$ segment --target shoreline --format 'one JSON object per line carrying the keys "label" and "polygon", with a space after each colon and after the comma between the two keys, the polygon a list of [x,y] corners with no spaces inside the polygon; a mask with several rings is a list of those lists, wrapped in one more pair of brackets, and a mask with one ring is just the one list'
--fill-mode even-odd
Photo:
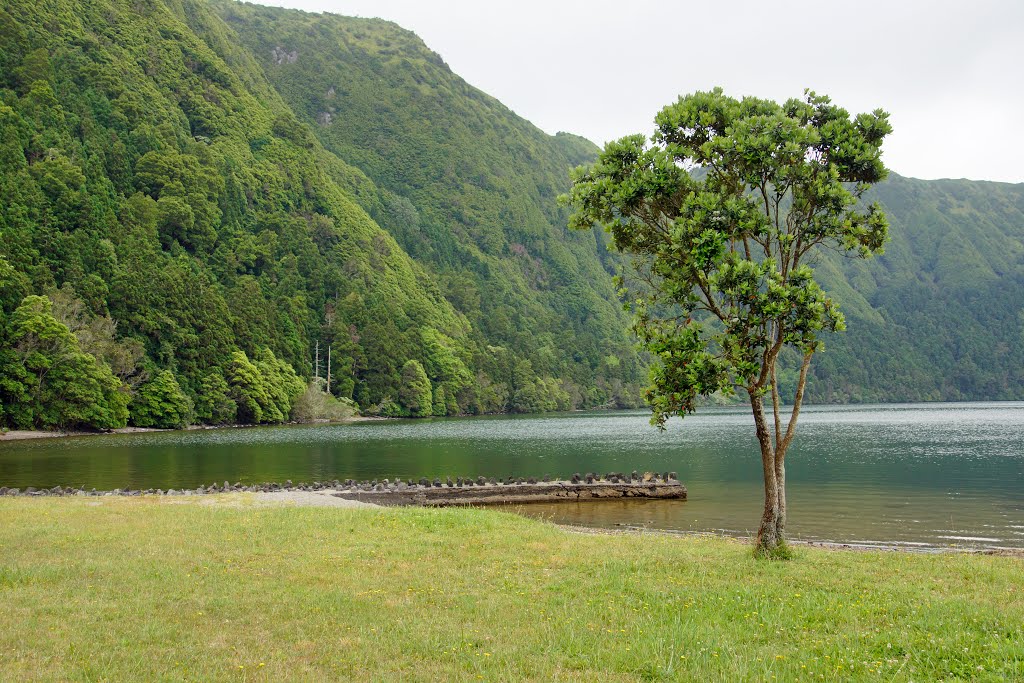
{"label": "shoreline", "polygon": [[[795,547],[817,549],[835,552],[873,552],[915,555],[972,555],[1006,557],[1024,560],[1024,548],[982,548],[935,546],[906,546],[893,543],[875,545],[851,542],[792,539],[787,539],[787,544]],[[629,536],[640,536],[649,535],[668,538],[706,538],[732,541],[745,545],[753,546],[755,539],[751,536],[733,536],[703,531],[648,529],[634,526],[618,528],[604,528],[552,522],[555,526],[568,532],[584,535]]]}
{"label": "shoreline", "polygon": [[[238,507],[250,502],[260,507],[294,508],[325,507],[340,509],[393,510],[399,507],[406,509],[440,509],[433,506],[396,506],[338,496],[335,489],[288,488],[268,489],[261,486],[248,490],[235,490],[219,491],[208,488],[202,495],[190,489],[172,493],[124,492],[103,492],[75,494],[53,494],[49,491],[11,496],[0,494],[0,505],[5,498],[24,500],[50,500],[57,498],[80,500],[84,498],[94,505],[142,498],[177,505],[195,504],[218,507]],[[794,547],[841,553],[879,553],[915,556],[977,556],[1006,557],[1024,561],[1024,548],[980,548],[933,546],[913,547],[894,544],[888,545],[870,545],[850,542],[815,540],[789,539],[788,544]],[[752,546],[754,541],[752,537],[733,536],[701,531],[678,531],[637,527],[605,528],[549,522],[528,516],[522,518],[545,523],[568,533],[589,536],[629,537],[646,536],[681,539],[706,538]],[[512,514],[520,517],[510,506],[471,505],[458,507]]]}
{"label": "shoreline", "polygon": [[6,432],[0,433],[0,442],[42,439],[79,437],[102,436],[114,434],[127,434],[182,431],[199,431],[254,428],[261,427],[296,426],[331,425],[340,425],[391,419],[373,416],[354,416],[343,420],[327,421],[316,421],[307,423],[291,422],[276,424],[236,424],[214,425],[190,425],[182,429],[172,429],[128,426],[116,429],[95,431],[61,430],[48,431],[44,430],[10,430]]}

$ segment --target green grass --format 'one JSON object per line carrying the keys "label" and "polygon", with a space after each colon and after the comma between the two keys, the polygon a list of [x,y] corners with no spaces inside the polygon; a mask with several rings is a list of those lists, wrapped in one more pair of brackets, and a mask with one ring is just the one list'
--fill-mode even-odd
{"label": "green grass", "polygon": [[153,499],[0,499],[0,680],[509,680],[753,680],[907,680],[1024,680],[1024,565],[1019,558],[832,551],[796,547],[793,562],[756,561],[748,545],[721,539],[579,534],[505,513],[476,510],[359,510],[255,507],[245,497],[239,507]]}

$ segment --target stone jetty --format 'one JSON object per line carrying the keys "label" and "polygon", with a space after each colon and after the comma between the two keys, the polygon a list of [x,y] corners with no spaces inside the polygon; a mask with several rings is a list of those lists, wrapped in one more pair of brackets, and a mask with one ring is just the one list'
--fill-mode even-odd
{"label": "stone jetty", "polygon": [[567,480],[553,480],[547,476],[540,479],[534,477],[498,479],[481,477],[448,479],[443,485],[438,479],[413,482],[396,481],[368,488],[358,485],[333,493],[338,497],[381,505],[437,507],[463,505],[502,505],[506,504],[593,501],[633,498],[686,500],[687,491],[674,472],[638,474],[634,472],[629,475],[618,473],[600,475],[595,473],[574,474]]}
{"label": "stone jetty", "polygon": [[456,505],[484,505],[568,501],[593,501],[630,498],[667,499],[686,499],[687,491],[674,472],[638,474],[634,473],[575,473],[565,480],[533,477],[486,478],[482,476],[408,479],[340,480],[294,484],[291,480],[281,483],[242,484],[225,482],[199,486],[193,489],[133,489],[129,487],[103,491],[75,487],[27,488],[22,489],[0,486],[0,496],[188,496],[235,492],[322,491],[342,498],[383,505],[451,506]]}

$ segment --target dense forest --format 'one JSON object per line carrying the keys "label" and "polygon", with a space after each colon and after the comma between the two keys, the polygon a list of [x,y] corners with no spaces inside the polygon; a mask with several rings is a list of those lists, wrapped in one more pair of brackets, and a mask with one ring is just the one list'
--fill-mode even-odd
{"label": "dense forest", "polygon": [[[568,187],[568,170],[594,157],[596,146],[571,134],[547,135],[450,71],[415,35],[389,22],[305,13],[217,0],[98,0],[94,2],[8,0],[0,12],[0,423],[11,428],[177,426],[190,422],[276,422],[354,407],[379,414],[420,416],[638,405],[644,371],[610,281],[619,261],[599,232],[571,232],[555,198]],[[848,313],[849,331],[832,339],[813,371],[808,398],[820,401],[1024,399],[1024,186],[966,181],[923,181],[894,177],[873,191],[890,212],[892,240],[884,257],[865,263],[826,256],[817,266],[820,277]],[[332,382],[327,396],[313,361],[316,348],[332,350]]]}
{"label": "dense forest", "polygon": [[[236,33],[205,3],[111,2],[6,3],[0,13],[0,277],[4,336],[0,372],[5,424],[22,427],[180,423],[183,418],[208,422],[273,422],[288,418],[308,379],[327,368],[312,368],[314,344],[332,349],[332,394],[383,414],[424,414],[408,388],[410,361],[428,377],[431,414],[567,409],[580,406],[636,404],[641,370],[603,265],[600,236],[569,234],[553,201],[569,170],[592,146],[576,138],[547,136],[466,85],[458,97],[481,99],[524,132],[534,158],[548,160],[540,171],[506,162],[521,150],[499,149],[491,167],[516,176],[513,182],[484,195],[493,209],[473,217],[469,198],[448,205],[477,226],[473,235],[453,230],[448,215],[425,199],[416,206],[325,147],[269,82],[256,57],[240,48]],[[485,186],[490,179],[460,167],[467,176],[449,182]],[[167,418],[153,418],[153,394],[159,392]]]}

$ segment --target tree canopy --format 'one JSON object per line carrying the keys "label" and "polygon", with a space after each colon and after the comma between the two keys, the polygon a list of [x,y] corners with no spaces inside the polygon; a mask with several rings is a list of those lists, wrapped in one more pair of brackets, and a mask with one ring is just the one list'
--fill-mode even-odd
{"label": "tree canopy", "polygon": [[[633,135],[607,144],[595,164],[575,170],[568,202],[575,208],[570,225],[585,230],[598,223],[611,232],[615,248],[634,256],[631,269],[619,279],[620,291],[634,313],[634,330],[655,359],[647,398],[653,409],[652,422],[662,427],[670,415],[684,416],[696,410],[698,397],[745,392],[754,414],[765,477],[765,510],[758,538],[758,548],[772,552],[784,544],[785,510],[784,457],[794,435],[811,358],[822,346],[822,333],[844,330],[846,324],[837,304],[816,282],[810,263],[818,247],[832,248],[863,257],[882,252],[889,224],[878,204],[861,201],[866,190],[886,177],[880,145],[891,129],[885,111],[854,116],[813,91],[783,104],[752,97],[735,99],[716,89],[683,97],[657,114],[654,136]],[[799,376],[787,425],[777,381],[779,362],[787,348],[799,359]],[[763,398],[771,394],[773,429],[766,420]]]}

